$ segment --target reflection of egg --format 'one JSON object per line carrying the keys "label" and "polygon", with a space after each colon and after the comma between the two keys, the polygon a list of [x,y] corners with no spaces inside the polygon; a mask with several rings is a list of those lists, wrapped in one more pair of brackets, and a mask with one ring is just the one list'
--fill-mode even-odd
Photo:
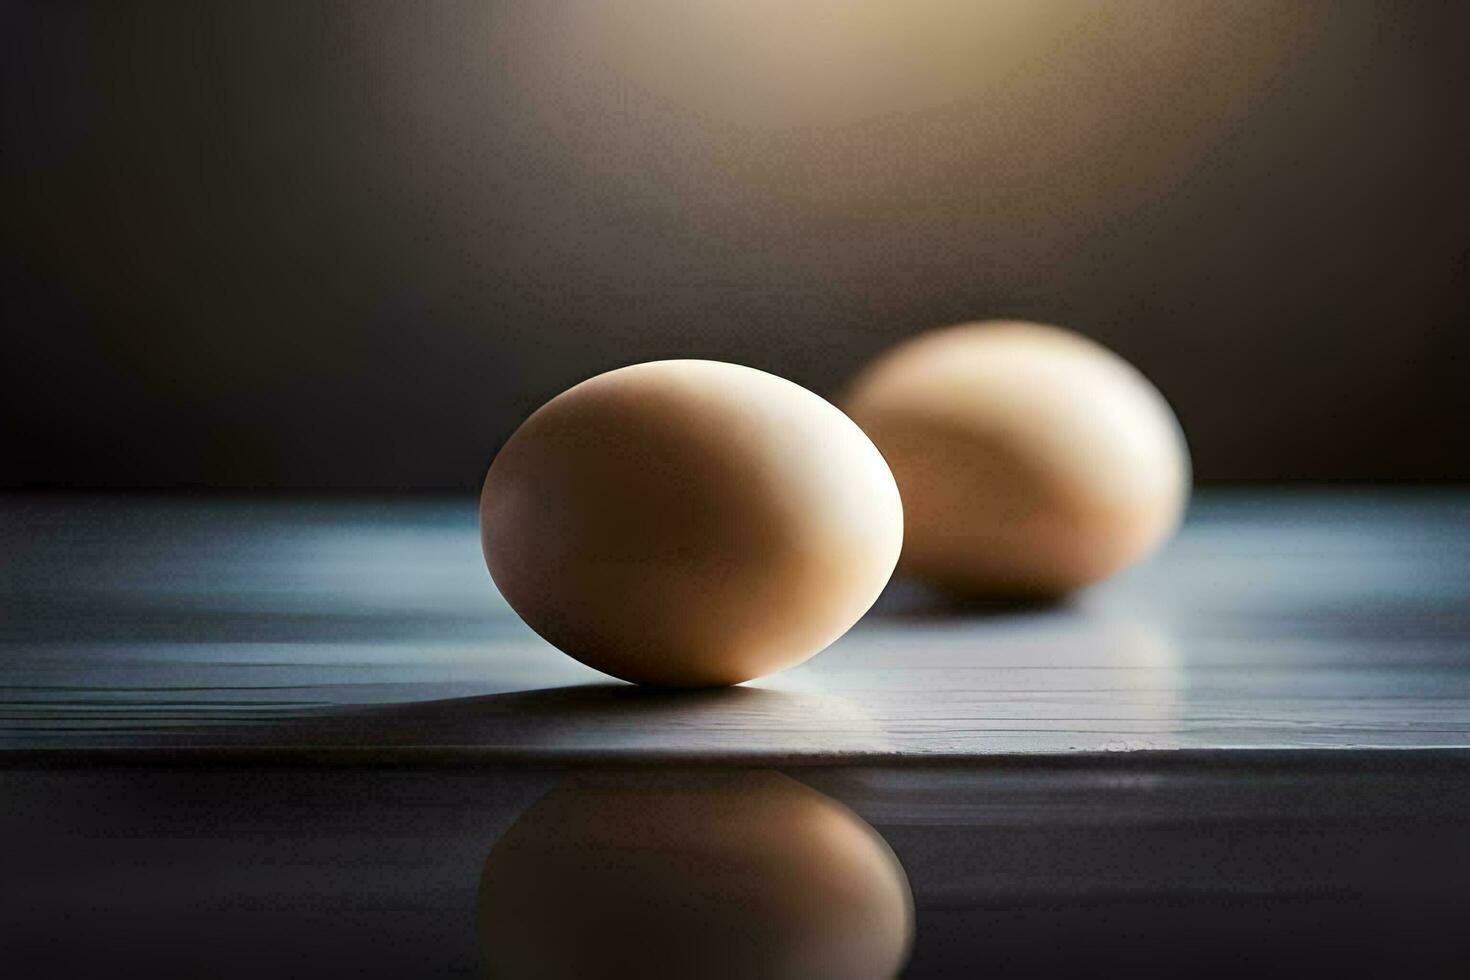
{"label": "reflection of egg", "polygon": [[947,590],[975,596],[1055,596],[1098,580],[1132,563],[1165,538],[1179,522],[1188,492],[1189,462],[1183,435],[1164,398],[1134,368],[1100,345],[1060,328],[1017,322],[990,322],[931,331],[884,354],[856,380],[844,406],[882,450],[902,491],[905,510],[904,569]]}
{"label": "reflection of egg", "polygon": [[902,508],[892,476],[872,442],[837,408],[793,383],[750,368],[709,361],[684,360],[643,363],[600,375],[561,394],[532,415],[501,450],[488,472],[481,500],[482,543],[492,576],[512,607],[543,637],[580,661],[623,679],[672,686],[706,686],[736,683],[799,663],[838,638],[870,607],[891,575],[902,542]]}
{"label": "reflection of egg", "polygon": [[590,774],[570,778],[531,807],[493,847],[483,867],[477,909],[479,933],[490,975],[497,977],[892,977],[904,966],[913,930],[913,903],[906,876],[888,846],[869,826],[836,802],[782,775],[770,772],[648,773],[626,775]]}

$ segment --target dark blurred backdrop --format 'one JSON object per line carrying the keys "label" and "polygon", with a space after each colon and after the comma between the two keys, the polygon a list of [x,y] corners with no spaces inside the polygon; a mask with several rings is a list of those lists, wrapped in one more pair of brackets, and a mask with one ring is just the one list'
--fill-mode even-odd
{"label": "dark blurred backdrop", "polygon": [[920,328],[985,315],[1064,323],[1108,343],[1151,376],[1174,404],[1191,440],[1200,480],[1470,479],[1470,4],[999,0],[631,0],[627,2],[42,2],[0,6],[3,348],[0,352],[0,484],[10,487],[474,488],[502,439],[539,403],[587,375],[639,360],[676,356],[723,358],[777,372],[829,396],[871,354]]}

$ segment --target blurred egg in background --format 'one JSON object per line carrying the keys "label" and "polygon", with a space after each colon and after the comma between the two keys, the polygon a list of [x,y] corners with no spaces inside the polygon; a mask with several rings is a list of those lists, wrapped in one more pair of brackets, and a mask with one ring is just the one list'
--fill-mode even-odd
{"label": "blurred egg in background", "polygon": [[856,378],[842,405],[879,447],[893,471],[905,505],[904,570],[958,595],[985,598],[1053,598],[1102,579],[1141,558],[1179,525],[1189,490],[1190,464],[1183,433],[1164,398],[1138,371],[1102,346],[1061,328],[1025,322],[985,322],[932,330],[885,353]]}

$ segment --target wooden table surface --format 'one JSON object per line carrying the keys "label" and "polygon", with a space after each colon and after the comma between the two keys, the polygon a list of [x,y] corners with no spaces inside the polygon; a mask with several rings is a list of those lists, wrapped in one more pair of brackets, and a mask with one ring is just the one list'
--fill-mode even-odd
{"label": "wooden table surface", "polygon": [[831,761],[880,763],[1167,750],[1470,749],[1470,492],[1347,489],[1201,492],[1180,535],[1151,561],[1058,607],[1014,609],[955,608],[907,583],[896,583],[862,622],[825,652],[795,669],[726,691],[652,692],[610,680],[560,654],[529,631],[497,596],[482,563],[472,500],[304,500],[61,496],[0,498],[0,752],[11,760],[252,756],[296,760],[437,763],[696,760],[787,765]]}
{"label": "wooden table surface", "polygon": [[[1463,874],[1470,861],[1470,768],[1461,754],[1335,752],[1314,756],[1179,767],[1158,756],[1108,757],[1097,764],[1042,760],[1023,766],[799,767],[788,776],[851,810],[890,846],[913,890],[915,941],[905,977],[1148,978],[1462,978],[1465,960]],[[577,775],[533,767],[134,767],[0,768],[0,963],[18,978],[211,977],[472,978],[496,953],[476,949],[477,885],[488,853],[540,795]],[[623,976],[707,977],[717,970],[677,969],[654,946],[643,964],[624,964]],[[689,889],[705,896],[721,885],[715,871],[689,879]],[[641,767],[632,785],[680,774]],[[758,914],[735,907],[734,923],[758,929]],[[787,827],[753,828],[779,838]]]}
{"label": "wooden table surface", "polygon": [[[719,777],[733,765],[774,766],[847,809],[885,841],[912,888],[915,932],[904,977],[1462,977],[1463,873],[1470,855],[1470,493],[1361,490],[1201,493],[1178,540],[1149,563],[1058,608],[957,609],[901,583],[846,637],[806,665],[735,690],[688,693],[647,691],[601,678],[532,636],[495,595],[480,559],[472,501],[302,501],[11,497],[0,505],[0,967],[25,977],[479,977],[498,953],[476,945],[477,885],[487,855],[513,823],[535,820],[534,799],[591,768],[599,781],[680,780],[679,762]],[[786,937],[795,956],[812,949],[744,905],[716,903],[729,928]],[[650,950],[626,975],[704,976]],[[718,897],[727,882],[696,854],[687,893]],[[656,930],[669,895],[629,893],[624,904]],[[780,840],[790,827],[746,827],[739,840]]]}

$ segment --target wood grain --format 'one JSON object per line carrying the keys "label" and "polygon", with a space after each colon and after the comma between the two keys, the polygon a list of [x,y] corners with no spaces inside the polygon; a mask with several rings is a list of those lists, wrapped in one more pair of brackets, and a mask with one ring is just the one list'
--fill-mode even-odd
{"label": "wood grain", "polygon": [[734,762],[898,761],[1145,751],[1470,748],[1470,493],[1346,490],[1201,493],[1179,538],[1147,564],[1057,607],[960,609],[900,582],[848,636],[802,667],[730,690],[691,693],[648,691],[611,681],[561,655],[530,632],[496,595],[480,559],[472,500],[278,500],[187,498],[8,497],[0,505],[0,752],[8,761],[219,756],[381,762],[712,760]]}

